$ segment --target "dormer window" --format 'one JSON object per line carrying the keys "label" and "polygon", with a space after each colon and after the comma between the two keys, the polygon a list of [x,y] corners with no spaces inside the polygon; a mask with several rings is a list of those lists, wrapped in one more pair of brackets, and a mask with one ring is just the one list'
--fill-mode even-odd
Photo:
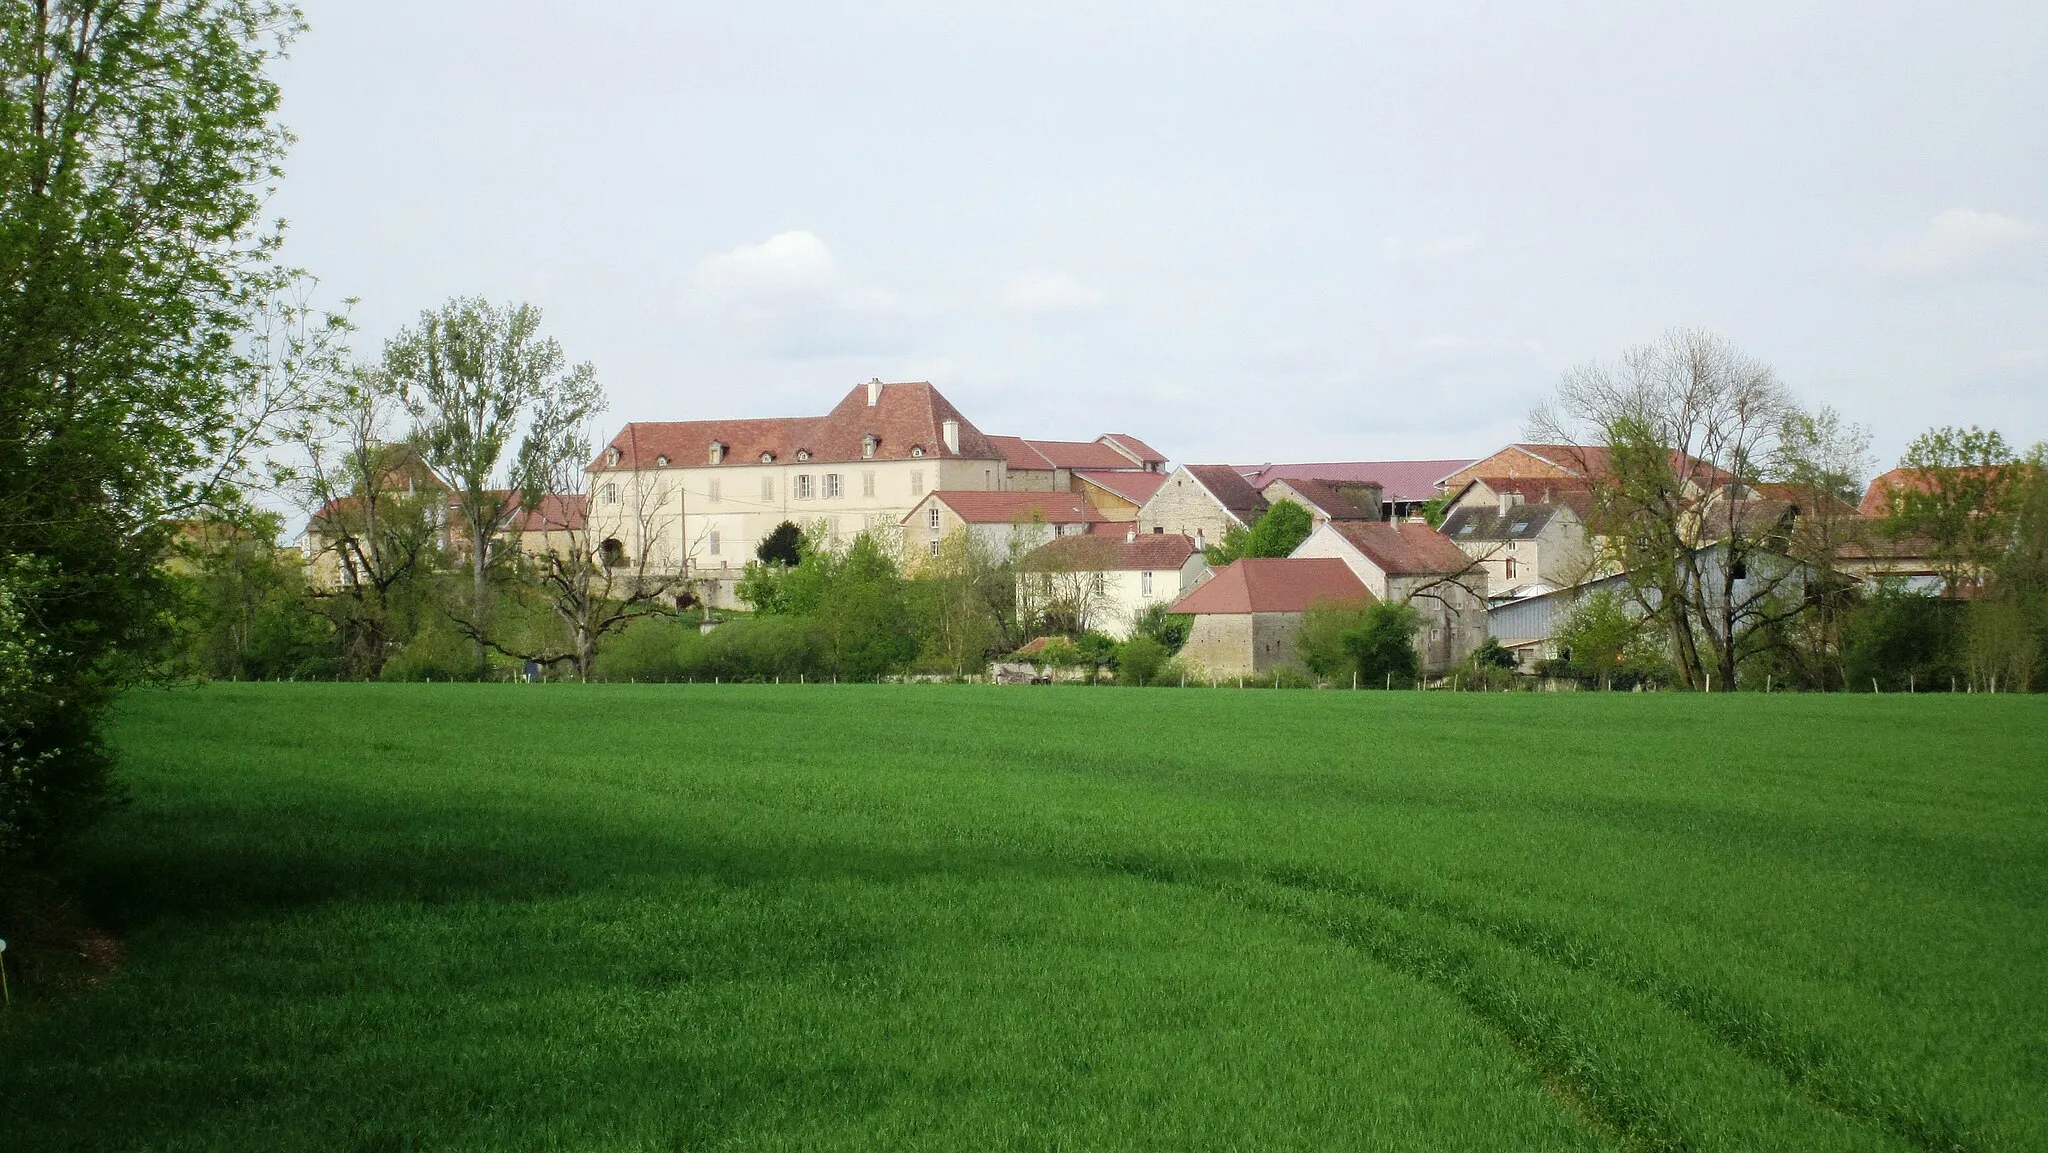
{"label": "dormer window", "polygon": [[799,449],[796,454],[797,461],[802,462],[808,462],[811,458],[811,452],[807,449]]}
{"label": "dormer window", "polygon": [[870,459],[874,457],[879,444],[879,438],[872,433],[864,436],[862,443],[862,455],[864,459]]}
{"label": "dormer window", "polygon": [[765,451],[760,454],[760,462],[764,464],[772,463],[775,459],[773,451]]}
{"label": "dormer window", "polygon": [[610,446],[605,453],[605,460],[608,465],[616,466],[620,461],[622,457],[622,451],[616,446]]}
{"label": "dormer window", "polygon": [[715,441],[709,445],[709,462],[714,465],[723,464],[728,448],[727,444]]}
{"label": "dormer window", "polygon": [[656,456],[656,464],[658,468],[667,468],[670,463],[669,457],[664,454]]}
{"label": "dormer window", "polygon": [[915,458],[920,458],[925,455],[925,451],[922,445],[913,445],[910,451],[910,455]]}

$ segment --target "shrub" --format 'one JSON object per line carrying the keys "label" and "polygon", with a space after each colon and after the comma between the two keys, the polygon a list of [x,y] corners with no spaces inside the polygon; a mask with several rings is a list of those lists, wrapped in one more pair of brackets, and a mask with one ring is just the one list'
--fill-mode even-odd
{"label": "shrub", "polygon": [[1191,631],[1193,615],[1172,613],[1165,602],[1155,602],[1144,610],[1134,623],[1134,634],[1146,636],[1162,645],[1169,654],[1176,653],[1183,647]]}
{"label": "shrub", "polygon": [[1137,634],[1116,647],[1115,654],[1119,684],[1131,686],[1141,686],[1157,683],[1157,678],[1168,663],[1170,654],[1164,645],[1149,636]]}
{"label": "shrub", "polygon": [[1843,665],[1848,689],[1869,689],[1874,681],[1884,691],[1904,691],[1910,687],[1945,688],[1964,673],[1961,659],[1964,646],[1965,603],[1884,586],[1852,613],[1844,631]]}
{"label": "shrub", "polygon": [[1365,606],[1358,603],[1326,600],[1310,605],[1295,636],[1295,648],[1305,667],[1316,676],[1333,681],[1348,679],[1357,666],[1344,641],[1345,634],[1363,626],[1366,620]]}
{"label": "shrub", "polygon": [[1412,686],[1419,672],[1420,660],[1413,646],[1413,635],[1420,622],[1420,612],[1406,603],[1379,602],[1367,607],[1358,625],[1342,634],[1343,647],[1351,657],[1362,684],[1367,687]]}
{"label": "shrub", "polygon": [[698,636],[696,622],[668,616],[650,616],[634,621],[606,642],[599,651],[593,666],[593,679],[608,681],[663,681],[677,679],[682,675],[680,652],[683,645]]}

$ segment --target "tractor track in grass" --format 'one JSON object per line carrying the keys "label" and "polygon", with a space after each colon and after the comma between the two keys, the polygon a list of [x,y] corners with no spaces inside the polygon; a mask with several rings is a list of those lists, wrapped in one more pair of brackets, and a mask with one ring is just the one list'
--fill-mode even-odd
{"label": "tractor track in grass", "polygon": [[[1328,870],[1287,866],[1250,868],[1125,856],[1089,862],[1113,872],[1158,883],[1198,888],[1253,911],[1294,921],[1366,954],[1374,960],[1452,995],[1501,1036],[1532,1066],[1544,1088],[1598,1133],[1627,1149],[1682,1153],[1700,1148],[1695,1138],[1654,1105],[1616,1084],[1597,1050],[1562,1017],[1533,1005],[1515,989],[1487,979],[1473,950],[1398,927],[1392,918],[1416,918],[1465,931],[1512,954],[1563,972],[1585,975],[1648,1000],[1697,1028],[1743,1060],[1776,1076],[1798,1096],[1845,1124],[1868,1125],[1924,1153],[1994,1153],[1991,1147],[1975,1142],[1954,1118],[1897,1085],[1873,1083],[1841,1068],[1837,1045],[1819,1033],[1781,1028],[1767,1012],[1721,990],[1668,977],[1629,962],[1604,945],[1524,920],[1478,912],[1446,900]],[[1365,917],[1306,910],[1275,898],[1284,892],[1339,898],[1365,904]]]}

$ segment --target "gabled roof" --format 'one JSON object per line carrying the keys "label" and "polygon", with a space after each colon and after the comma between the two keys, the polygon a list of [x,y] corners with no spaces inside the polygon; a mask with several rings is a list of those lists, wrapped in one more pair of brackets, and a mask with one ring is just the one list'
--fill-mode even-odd
{"label": "gabled roof", "polygon": [[1220,505],[1238,519],[1248,525],[1263,515],[1268,506],[1266,500],[1233,467],[1224,465],[1186,465],[1182,469],[1208,492]]}
{"label": "gabled roof", "polygon": [[1039,547],[1021,559],[1020,568],[1030,571],[1073,572],[1155,570],[1179,570],[1195,554],[1194,541],[1182,534],[1139,534],[1134,539],[1102,533],[1058,538]]}
{"label": "gabled roof", "polygon": [[1074,472],[1075,477],[1140,506],[1150,499],[1166,481],[1168,474],[1128,470],[1116,471],[1087,470]]}
{"label": "gabled roof", "polygon": [[1504,516],[1496,505],[1459,509],[1446,518],[1440,530],[1441,537],[1455,543],[1480,541],[1493,542],[1514,541],[1537,538],[1562,506],[1538,504],[1513,505]]}
{"label": "gabled roof", "polygon": [[930,493],[901,522],[909,525],[928,501],[943,503],[968,524],[1045,524],[1104,523],[1107,519],[1101,511],[1076,493],[966,490],[945,490]]}
{"label": "gabled roof", "polygon": [[1473,478],[1451,495],[1454,501],[1461,498],[1475,484],[1482,485],[1496,495],[1509,493],[1521,496],[1526,505],[1567,506],[1583,521],[1591,520],[1594,509],[1594,500],[1590,482],[1570,477],[1537,477],[1482,476]]}
{"label": "gabled roof", "polygon": [[[995,446],[928,381],[880,384],[875,405],[867,404],[869,385],[857,385],[826,416],[724,420],[628,423],[601,451],[590,472],[660,467],[659,458],[667,457],[668,467],[710,467],[713,443],[725,445],[724,465],[759,465],[763,453],[772,453],[774,464],[796,463],[798,452],[807,450],[813,463],[909,459],[916,455],[981,460],[1002,459]],[[959,423],[959,452],[948,452],[944,440],[944,423],[950,419]],[[864,440],[871,435],[877,439],[873,458],[864,457]],[[616,464],[607,459],[614,448],[620,455]]]}
{"label": "gabled roof", "polygon": [[1136,469],[1139,465],[1110,445],[1099,442],[1085,442],[1038,440],[1006,436],[988,437],[1011,469],[1039,470],[1064,469]]}
{"label": "gabled roof", "polygon": [[1255,488],[1262,490],[1275,479],[1306,479],[1336,482],[1368,482],[1382,485],[1384,500],[1402,502],[1425,501],[1438,495],[1438,481],[1475,463],[1467,458],[1405,461],[1297,463],[1238,466],[1238,470]]}
{"label": "gabled roof", "polygon": [[1281,484],[1292,490],[1327,518],[1335,520],[1381,520],[1381,503],[1383,496],[1380,486],[1371,482],[1335,482],[1326,480],[1277,478],[1260,491],[1270,503],[1277,502],[1276,490]]}
{"label": "gabled roof", "polygon": [[1107,444],[1132,458],[1142,466],[1154,470],[1166,463],[1167,459],[1164,455],[1144,442],[1127,434],[1111,433],[1098,438],[1098,443]]}
{"label": "gabled roof", "polygon": [[[1863,516],[1883,518],[1890,516],[1899,497],[1909,493],[1930,493],[1936,490],[1937,477],[1934,470],[1902,467],[1892,469],[1876,477],[1871,483],[1857,511]],[[1954,474],[1966,476],[1989,476],[1999,471],[1997,466],[1978,466],[1952,470]]]}
{"label": "gabled roof", "polygon": [[[1532,443],[1514,443],[1491,455],[1520,454],[1581,479],[1600,476],[1609,472],[1610,447]],[[1674,473],[1682,472],[1692,481],[1709,488],[1729,483],[1734,476],[1708,462],[1673,450],[1670,463]],[[1476,461],[1443,475],[1440,482],[1448,482],[1451,477],[1480,462]]]}
{"label": "gabled roof", "polygon": [[1317,531],[1335,531],[1388,576],[1450,574],[1462,571],[1474,563],[1448,539],[1426,525],[1413,522],[1357,521],[1333,521]]}
{"label": "gabled roof", "polygon": [[524,508],[520,493],[515,491],[508,526],[512,532],[581,531],[585,526],[587,514],[587,497],[582,494],[546,494],[535,509]]}
{"label": "gabled roof", "polygon": [[1300,612],[1321,601],[1370,601],[1371,594],[1342,560],[1331,558],[1243,558],[1229,565],[1173,605],[1171,612],[1195,614],[1240,614],[1266,612]]}

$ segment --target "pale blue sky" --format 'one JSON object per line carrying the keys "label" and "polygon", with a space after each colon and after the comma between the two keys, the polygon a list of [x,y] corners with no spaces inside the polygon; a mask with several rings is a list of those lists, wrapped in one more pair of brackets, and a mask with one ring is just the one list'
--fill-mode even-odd
{"label": "pale blue sky", "polygon": [[573,358],[594,360],[619,420],[816,413],[865,378],[931,379],[987,431],[1071,439],[1127,430],[1185,462],[1474,456],[1511,439],[1562,368],[1682,325],[1712,327],[1772,364],[1801,396],[1871,425],[1884,463],[1929,423],[1993,423],[2021,443],[2048,436],[2048,6],[2032,3],[1427,4],[613,4],[304,0],[313,27],[280,70],[297,145],[275,207],[291,221],[290,257],[320,276],[326,297],[357,296],[366,351],[423,308],[459,292],[537,303]]}

